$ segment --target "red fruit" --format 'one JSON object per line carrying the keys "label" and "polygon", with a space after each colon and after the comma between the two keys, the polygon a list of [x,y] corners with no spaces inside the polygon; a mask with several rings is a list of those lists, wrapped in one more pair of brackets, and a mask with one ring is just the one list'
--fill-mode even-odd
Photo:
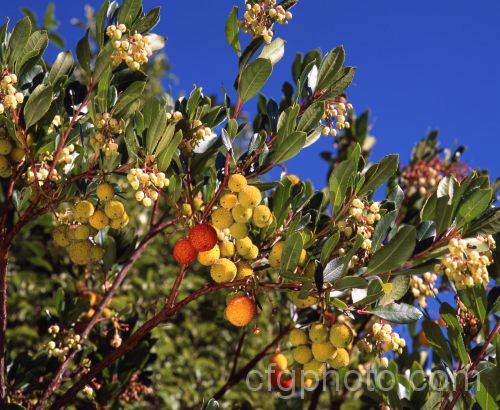
{"label": "red fruit", "polygon": [[207,224],[200,224],[193,227],[189,233],[188,237],[192,244],[194,248],[198,251],[202,252],[210,250],[216,245],[218,239],[217,237],[217,233],[211,225]]}
{"label": "red fruit", "polygon": [[293,385],[293,378],[291,377],[289,372],[280,370],[275,370],[271,375],[271,385],[274,390],[279,390],[286,391],[291,389]]}
{"label": "red fruit", "polygon": [[197,257],[198,252],[196,250],[193,246],[191,242],[187,237],[182,239],[178,240],[174,246],[173,253],[174,259],[181,265],[185,264],[189,264],[193,262]]}

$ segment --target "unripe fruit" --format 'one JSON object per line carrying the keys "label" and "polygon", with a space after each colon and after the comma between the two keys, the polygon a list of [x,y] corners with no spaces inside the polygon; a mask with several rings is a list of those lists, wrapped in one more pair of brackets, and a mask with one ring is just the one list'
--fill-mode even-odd
{"label": "unripe fruit", "polygon": [[198,257],[197,258],[199,263],[204,266],[210,266],[214,264],[220,257],[220,250],[218,245],[215,245],[211,250],[207,251],[202,251],[198,253]]}
{"label": "unripe fruit", "polygon": [[289,342],[294,346],[298,346],[307,344],[308,340],[308,337],[305,331],[301,330],[302,329],[294,328],[290,333],[289,338]]}
{"label": "unripe fruit", "polygon": [[54,241],[57,245],[61,247],[65,247],[69,245],[71,241],[67,238],[66,234],[67,230],[66,226],[59,226],[54,229],[53,233],[53,237]]}
{"label": "unripe fruit", "polygon": [[192,208],[190,204],[188,203],[184,203],[183,205],[182,203],[181,211],[182,215],[188,217],[192,216]]}
{"label": "unripe fruit", "polygon": [[285,355],[281,353],[276,353],[271,357],[270,362],[275,365],[276,368],[280,370],[286,370],[288,367],[288,363],[287,359]]}
{"label": "unripe fruit", "polygon": [[232,236],[236,239],[241,239],[245,238],[248,234],[248,226],[244,223],[233,223],[230,227],[230,232]]}
{"label": "unripe fruit", "polygon": [[227,193],[222,196],[220,200],[220,204],[223,208],[227,209],[231,209],[235,207],[237,205],[238,201],[238,196],[233,193]]}
{"label": "unripe fruit", "polygon": [[104,211],[107,217],[114,220],[114,219],[118,219],[122,217],[125,212],[125,209],[123,203],[117,200],[112,200],[108,202],[105,205]]}
{"label": "unripe fruit", "polygon": [[246,296],[237,296],[230,301],[227,305],[225,310],[225,314],[228,321],[235,326],[239,327],[243,327],[247,325],[252,321],[256,314],[256,306],[253,300]]}
{"label": "unripe fruit", "polygon": [[74,232],[76,241],[77,240],[83,240],[88,239],[88,238],[90,234],[90,230],[88,226],[84,225],[80,225],[75,228],[75,232]]}
{"label": "unripe fruit", "polygon": [[260,205],[255,208],[253,212],[252,221],[255,226],[259,228],[263,228],[269,226],[269,225],[272,221],[272,214],[270,210],[267,206],[263,205]]}
{"label": "unripe fruit", "polygon": [[322,343],[327,341],[328,339],[328,330],[329,330],[327,326],[319,322],[316,322],[311,325],[309,332],[309,336],[310,340],[314,343]]}
{"label": "unripe fruit", "polygon": [[254,275],[254,271],[249,263],[244,261],[241,261],[236,264],[237,268],[237,274],[235,278],[235,280],[240,280],[246,278],[244,277],[252,276]]}
{"label": "unripe fruit", "polygon": [[114,229],[121,229],[125,227],[129,222],[129,217],[127,213],[125,212],[122,216],[121,218],[111,220],[110,223],[110,227]]}
{"label": "unripe fruit", "polygon": [[233,192],[239,193],[242,190],[247,186],[247,181],[246,179],[243,175],[239,174],[234,174],[229,177],[228,184],[229,189]]}
{"label": "unripe fruit", "polygon": [[102,259],[104,255],[105,251],[102,247],[96,245],[91,248],[91,260],[94,261],[98,261]]}
{"label": "unripe fruit", "polygon": [[248,186],[239,193],[238,197],[240,204],[244,207],[249,208],[253,208],[257,207],[260,203],[262,199],[261,192],[257,187],[252,186]]}
{"label": "unripe fruit", "polygon": [[237,223],[245,223],[251,220],[252,218],[252,209],[243,207],[240,203],[231,210],[233,218]]}
{"label": "unripe fruit", "polygon": [[323,342],[325,343],[313,343],[311,348],[314,359],[320,362],[325,362],[332,357],[333,353],[335,352],[335,348],[332,344],[328,342]]}
{"label": "unripe fruit", "polygon": [[269,256],[269,263],[271,267],[275,269],[279,269],[280,267],[281,261],[281,257],[285,243],[284,241],[280,241],[275,244],[272,249]]}
{"label": "unripe fruit", "polygon": [[76,220],[83,223],[87,222],[92,215],[93,215],[95,210],[94,206],[91,202],[86,200],[82,200],[76,204],[73,210],[73,214]]}
{"label": "unripe fruit", "polygon": [[223,230],[224,229],[229,228],[234,222],[234,220],[229,210],[222,208],[218,208],[212,212],[211,219],[213,225],[219,229]]}
{"label": "unripe fruit", "polygon": [[313,358],[311,350],[307,345],[301,345],[295,348],[294,348],[292,353],[295,361],[301,364],[304,364],[310,362]]}
{"label": "unripe fruit", "polygon": [[0,139],[0,155],[7,155],[11,152],[13,147],[10,141],[6,139]]}
{"label": "unripe fruit", "polygon": [[11,152],[10,155],[11,160],[17,163],[18,163],[24,160],[25,156],[25,153],[23,149],[18,147],[14,147]]}
{"label": "unripe fruit", "polygon": [[211,267],[210,273],[213,280],[218,283],[223,283],[232,281],[235,277],[237,272],[237,268],[235,264],[230,260],[225,258],[221,258],[214,263]]}
{"label": "unripe fruit", "polygon": [[200,196],[198,196],[193,199],[193,204],[196,211],[198,211],[202,208],[204,203],[202,197]]}
{"label": "unripe fruit", "polygon": [[186,265],[191,263],[195,260],[197,256],[197,252],[191,243],[189,239],[185,238],[178,240],[174,246],[173,252],[173,256],[177,263],[182,265]]}
{"label": "unripe fruit", "polygon": [[198,251],[204,252],[213,249],[217,242],[217,233],[215,229],[211,225],[202,223],[195,226],[189,231],[188,237],[192,244],[194,248]]}
{"label": "unripe fruit", "polygon": [[353,332],[351,328],[347,324],[343,323],[338,323],[333,325],[331,329],[329,338],[332,345],[338,348],[344,348],[348,346],[352,342],[353,338]]}
{"label": "unripe fruit", "polygon": [[242,255],[244,259],[249,260],[253,260],[257,258],[259,253],[259,249],[256,245],[252,245],[249,251],[244,255]]}
{"label": "unripe fruit", "polygon": [[229,258],[234,256],[235,252],[235,247],[233,243],[229,241],[225,240],[224,240],[219,244],[220,252],[221,256],[224,257]]}
{"label": "unripe fruit", "polygon": [[337,348],[336,351],[332,357],[328,360],[328,364],[334,369],[338,369],[349,365],[349,360],[350,360],[348,351],[342,348]]}
{"label": "unripe fruit", "polygon": [[87,240],[85,241],[79,241],[71,243],[68,247],[68,253],[70,258],[72,262],[78,265],[85,265],[89,263],[91,258],[91,250],[92,244]]}
{"label": "unripe fruit", "polygon": [[10,166],[9,162],[5,156],[0,155],[0,172],[5,172],[9,170]]}
{"label": "unripe fruit", "polygon": [[97,186],[96,191],[97,196],[100,200],[104,201],[108,201],[112,199],[115,193],[112,185],[108,183],[101,183],[101,184]]}
{"label": "unripe fruit", "polygon": [[105,227],[109,225],[109,219],[106,215],[105,212],[99,209],[100,210],[97,210],[92,214],[88,220],[89,224],[96,229],[101,230],[99,229],[104,229]]}
{"label": "unripe fruit", "polygon": [[297,307],[297,308],[301,309],[309,307],[317,303],[317,298],[313,296],[308,296],[304,299],[303,300],[300,296],[300,292],[290,292],[289,297],[293,304],[294,303]]}
{"label": "unripe fruit", "polygon": [[324,363],[318,361],[314,359],[303,365],[303,368],[305,376],[314,377],[320,377],[323,373],[325,368]]}
{"label": "unripe fruit", "polygon": [[236,249],[238,253],[238,254],[243,256],[247,254],[250,250],[253,244],[251,239],[249,237],[245,237],[236,241]]}

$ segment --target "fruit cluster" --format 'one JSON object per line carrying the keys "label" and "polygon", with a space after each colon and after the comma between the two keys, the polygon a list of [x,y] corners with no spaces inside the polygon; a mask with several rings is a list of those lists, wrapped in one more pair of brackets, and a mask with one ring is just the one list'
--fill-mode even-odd
{"label": "fruit cluster", "polygon": [[95,262],[101,260],[104,254],[104,249],[95,243],[95,237],[99,231],[109,226],[114,229],[120,229],[126,226],[129,222],[129,218],[122,202],[113,198],[115,193],[113,188],[110,184],[102,183],[97,188],[97,196],[100,200],[99,205],[101,207],[97,207],[89,200],[81,200],[71,209],[66,209],[63,213],[59,214],[59,226],[53,231],[53,238],[56,244],[67,249],[69,257],[74,264],[79,265],[86,265],[91,262]]}
{"label": "fruit cluster", "polygon": [[147,63],[149,58],[152,54],[152,50],[150,46],[152,40],[151,36],[144,36],[137,32],[124,37],[127,31],[127,27],[123,24],[107,26],[106,33],[113,41],[113,46],[115,50],[112,55],[111,58],[113,64],[118,65],[124,61],[131,70],[139,70],[142,65]]}
{"label": "fruit cluster", "polygon": [[90,143],[95,146],[104,153],[108,157],[118,150],[118,144],[116,140],[119,135],[123,133],[122,123],[117,119],[112,117],[110,113],[96,113],[96,122],[95,126],[97,131],[90,137]]}
{"label": "fruit cluster", "polygon": [[427,307],[427,297],[431,297],[438,293],[438,289],[435,288],[435,284],[437,280],[437,276],[435,273],[427,272],[420,275],[412,275],[410,279],[410,289],[414,298],[418,300],[419,305],[423,308]]}
{"label": "fruit cluster", "polygon": [[245,32],[250,32],[253,38],[262,36],[266,43],[270,43],[274,34],[272,27],[275,22],[282,24],[287,24],[292,18],[292,13],[286,10],[280,5],[276,5],[276,0],[255,1],[253,4],[247,3],[243,21],[241,23],[242,30]]}
{"label": "fruit cluster", "polygon": [[345,322],[340,323],[336,323],[331,326],[320,322],[315,322],[310,327],[308,332],[298,328],[293,329],[289,336],[289,341],[294,348],[292,352],[295,362],[301,365],[306,379],[322,377],[327,362],[332,369],[339,369],[349,365],[350,355],[348,349],[354,338],[354,333],[351,327]]}
{"label": "fruit cluster", "polygon": [[8,135],[5,127],[0,127],[0,178],[7,178],[11,176],[12,172],[12,166],[24,160],[24,150],[20,147],[15,144]]}
{"label": "fruit cluster", "polygon": [[65,360],[69,352],[81,349],[81,337],[72,330],[71,330],[64,334],[60,334],[60,327],[57,325],[52,325],[48,330],[49,334],[51,334],[53,339],[47,343],[47,348],[49,352],[49,355],[53,356],[57,358],[61,361]]}
{"label": "fruit cluster", "polygon": [[327,136],[330,135],[334,137],[337,136],[337,130],[341,130],[345,128],[350,128],[350,123],[346,119],[348,112],[353,109],[352,104],[346,103],[346,99],[343,97],[339,97],[338,99],[332,100],[328,100],[325,104],[325,110],[322,119],[324,123],[322,130],[323,135]]}
{"label": "fruit cluster", "polygon": [[24,99],[24,95],[16,89],[14,85],[17,83],[17,76],[14,74],[4,73],[0,82],[0,114],[4,113],[6,109],[10,109],[15,110],[19,104],[23,103]]}
{"label": "fruit cluster", "polygon": [[449,280],[453,282],[458,290],[460,290],[477,285],[486,285],[489,281],[488,266],[492,264],[493,260],[491,250],[496,248],[495,240],[489,235],[476,237],[477,245],[474,245],[462,239],[452,238],[448,245],[449,253],[443,256],[440,264],[435,265],[435,271],[446,275]]}
{"label": "fruit cluster", "polygon": [[132,188],[136,191],[135,197],[138,202],[142,202],[144,206],[149,207],[158,199],[159,191],[165,187],[168,187],[170,182],[163,172],[160,172],[154,167],[150,169],[132,168],[127,175],[127,179]]}

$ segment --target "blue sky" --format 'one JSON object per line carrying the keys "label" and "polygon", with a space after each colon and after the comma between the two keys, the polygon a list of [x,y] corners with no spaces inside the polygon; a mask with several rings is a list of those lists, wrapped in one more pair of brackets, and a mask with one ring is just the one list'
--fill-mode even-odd
{"label": "blue sky", "polygon": [[[441,129],[442,146],[464,144],[468,147],[464,157],[470,166],[488,168],[494,178],[500,176],[500,163],[497,159],[500,133],[500,24],[500,2],[496,0],[479,0],[473,3],[463,0],[418,1],[382,0],[377,2],[365,0],[342,2],[327,0],[303,0],[293,10],[294,18],[289,26],[278,26],[277,35],[287,40],[285,57],[276,67],[270,82],[263,90],[267,95],[279,100],[282,81],[290,80],[291,64],[296,52],[319,48],[326,51],[340,44],[345,45],[348,65],[358,66],[353,85],[348,89],[348,97],[359,112],[368,108],[372,111],[372,133],[378,138],[374,154],[375,160],[389,153],[400,152],[403,162],[407,162],[412,145],[433,128]],[[162,5],[162,19],[154,32],[169,37],[166,50],[179,82],[174,84],[168,81],[175,93],[190,90],[193,83],[203,87],[206,93],[219,93],[223,84],[230,91],[236,72],[236,57],[224,39],[224,22],[233,4],[244,4],[235,0],[145,0],[145,9]],[[311,179],[318,185],[324,184],[326,165],[317,155],[330,147],[331,140],[325,138],[288,164],[289,171]],[[84,4],[99,5],[99,1],[56,0],[56,15],[61,24],[60,31],[67,39],[68,47],[73,48],[82,33],[70,24],[71,17],[82,17]],[[41,16],[47,1],[15,1],[3,3],[3,14],[15,19],[21,16],[19,8],[29,5]]]}

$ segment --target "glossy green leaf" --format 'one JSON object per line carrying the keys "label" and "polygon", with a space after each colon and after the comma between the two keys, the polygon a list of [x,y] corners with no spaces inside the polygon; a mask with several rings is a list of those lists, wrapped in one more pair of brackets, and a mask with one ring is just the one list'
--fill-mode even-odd
{"label": "glossy green leaf", "polygon": [[272,71],[272,65],[270,60],[266,59],[258,58],[244,68],[242,74],[241,72],[238,90],[240,98],[243,103],[246,102],[255,96],[259,92],[271,75]]}

